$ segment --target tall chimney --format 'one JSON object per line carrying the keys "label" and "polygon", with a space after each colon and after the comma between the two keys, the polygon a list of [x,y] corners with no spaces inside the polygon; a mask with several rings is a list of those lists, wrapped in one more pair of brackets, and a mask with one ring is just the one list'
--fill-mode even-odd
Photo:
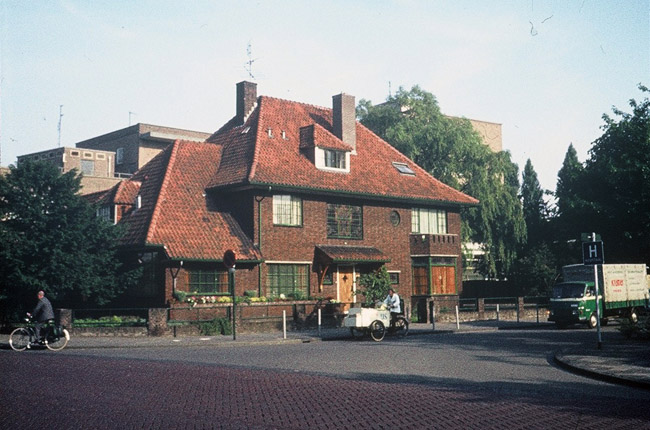
{"label": "tall chimney", "polygon": [[243,124],[252,111],[255,106],[257,98],[257,84],[247,81],[243,81],[237,84],[236,114],[238,124]]}
{"label": "tall chimney", "polygon": [[356,150],[356,121],[355,100],[354,96],[341,93],[332,97],[333,103],[333,134]]}

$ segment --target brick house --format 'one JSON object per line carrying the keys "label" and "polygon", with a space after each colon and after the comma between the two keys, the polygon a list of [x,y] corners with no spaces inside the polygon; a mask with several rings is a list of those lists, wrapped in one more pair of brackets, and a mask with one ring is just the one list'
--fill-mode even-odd
{"label": "brick house", "polygon": [[175,141],[125,181],[110,190],[91,196],[105,208],[106,216],[126,227],[122,248],[145,267],[145,275],[141,286],[130,294],[129,301],[144,306],[178,306],[178,291],[213,295],[228,294],[228,276],[222,260],[226,249],[236,254],[236,294],[240,296],[247,292],[265,296],[285,294],[303,298],[329,298],[349,304],[360,300],[357,278],[363,273],[385,265],[396,289],[412,307],[432,296],[458,295],[461,287],[460,207],[478,204],[476,200],[440,182],[355,120],[355,97],[344,94],[334,95],[332,109],[257,95],[256,83],[242,82],[237,85],[236,116],[204,142]]}

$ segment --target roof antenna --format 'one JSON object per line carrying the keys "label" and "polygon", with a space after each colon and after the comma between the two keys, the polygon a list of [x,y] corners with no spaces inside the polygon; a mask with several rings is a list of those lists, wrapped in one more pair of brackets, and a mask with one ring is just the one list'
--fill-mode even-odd
{"label": "roof antenna", "polygon": [[57,130],[58,128],[58,147],[62,146],[61,145],[61,137],[62,119],[63,115],[62,110],[63,105],[59,105],[60,109],[58,125]]}
{"label": "roof antenna", "polygon": [[250,79],[255,79],[255,78],[252,72],[252,64],[258,59],[252,59],[252,49],[250,41],[249,40],[247,47],[247,52],[248,60],[246,64],[245,68],[249,75]]}

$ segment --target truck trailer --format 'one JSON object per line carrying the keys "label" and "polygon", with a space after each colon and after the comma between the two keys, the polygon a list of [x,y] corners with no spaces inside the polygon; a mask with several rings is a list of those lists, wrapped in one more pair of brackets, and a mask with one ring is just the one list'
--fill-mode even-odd
{"label": "truck trailer", "polygon": [[[601,325],[606,325],[609,317],[624,317],[636,322],[639,313],[647,309],[650,304],[650,294],[645,264],[604,264],[597,266]],[[565,327],[569,325],[581,323],[587,324],[591,328],[596,327],[598,321],[596,311],[596,297],[593,266],[576,264],[562,267],[563,282],[555,284],[550,302],[549,321],[554,321],[558,327]]]}

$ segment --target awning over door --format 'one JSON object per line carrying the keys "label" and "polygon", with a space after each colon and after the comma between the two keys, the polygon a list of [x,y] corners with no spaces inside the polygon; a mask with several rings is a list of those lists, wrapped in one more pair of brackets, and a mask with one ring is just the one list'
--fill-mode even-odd
{"label": "awning over door", "polygon": [[323,265],[352,263],[381,264],[390,262],[392,260],[375,247],[359,246],[335,245],[317,245],[315,249],[315,260]]}

